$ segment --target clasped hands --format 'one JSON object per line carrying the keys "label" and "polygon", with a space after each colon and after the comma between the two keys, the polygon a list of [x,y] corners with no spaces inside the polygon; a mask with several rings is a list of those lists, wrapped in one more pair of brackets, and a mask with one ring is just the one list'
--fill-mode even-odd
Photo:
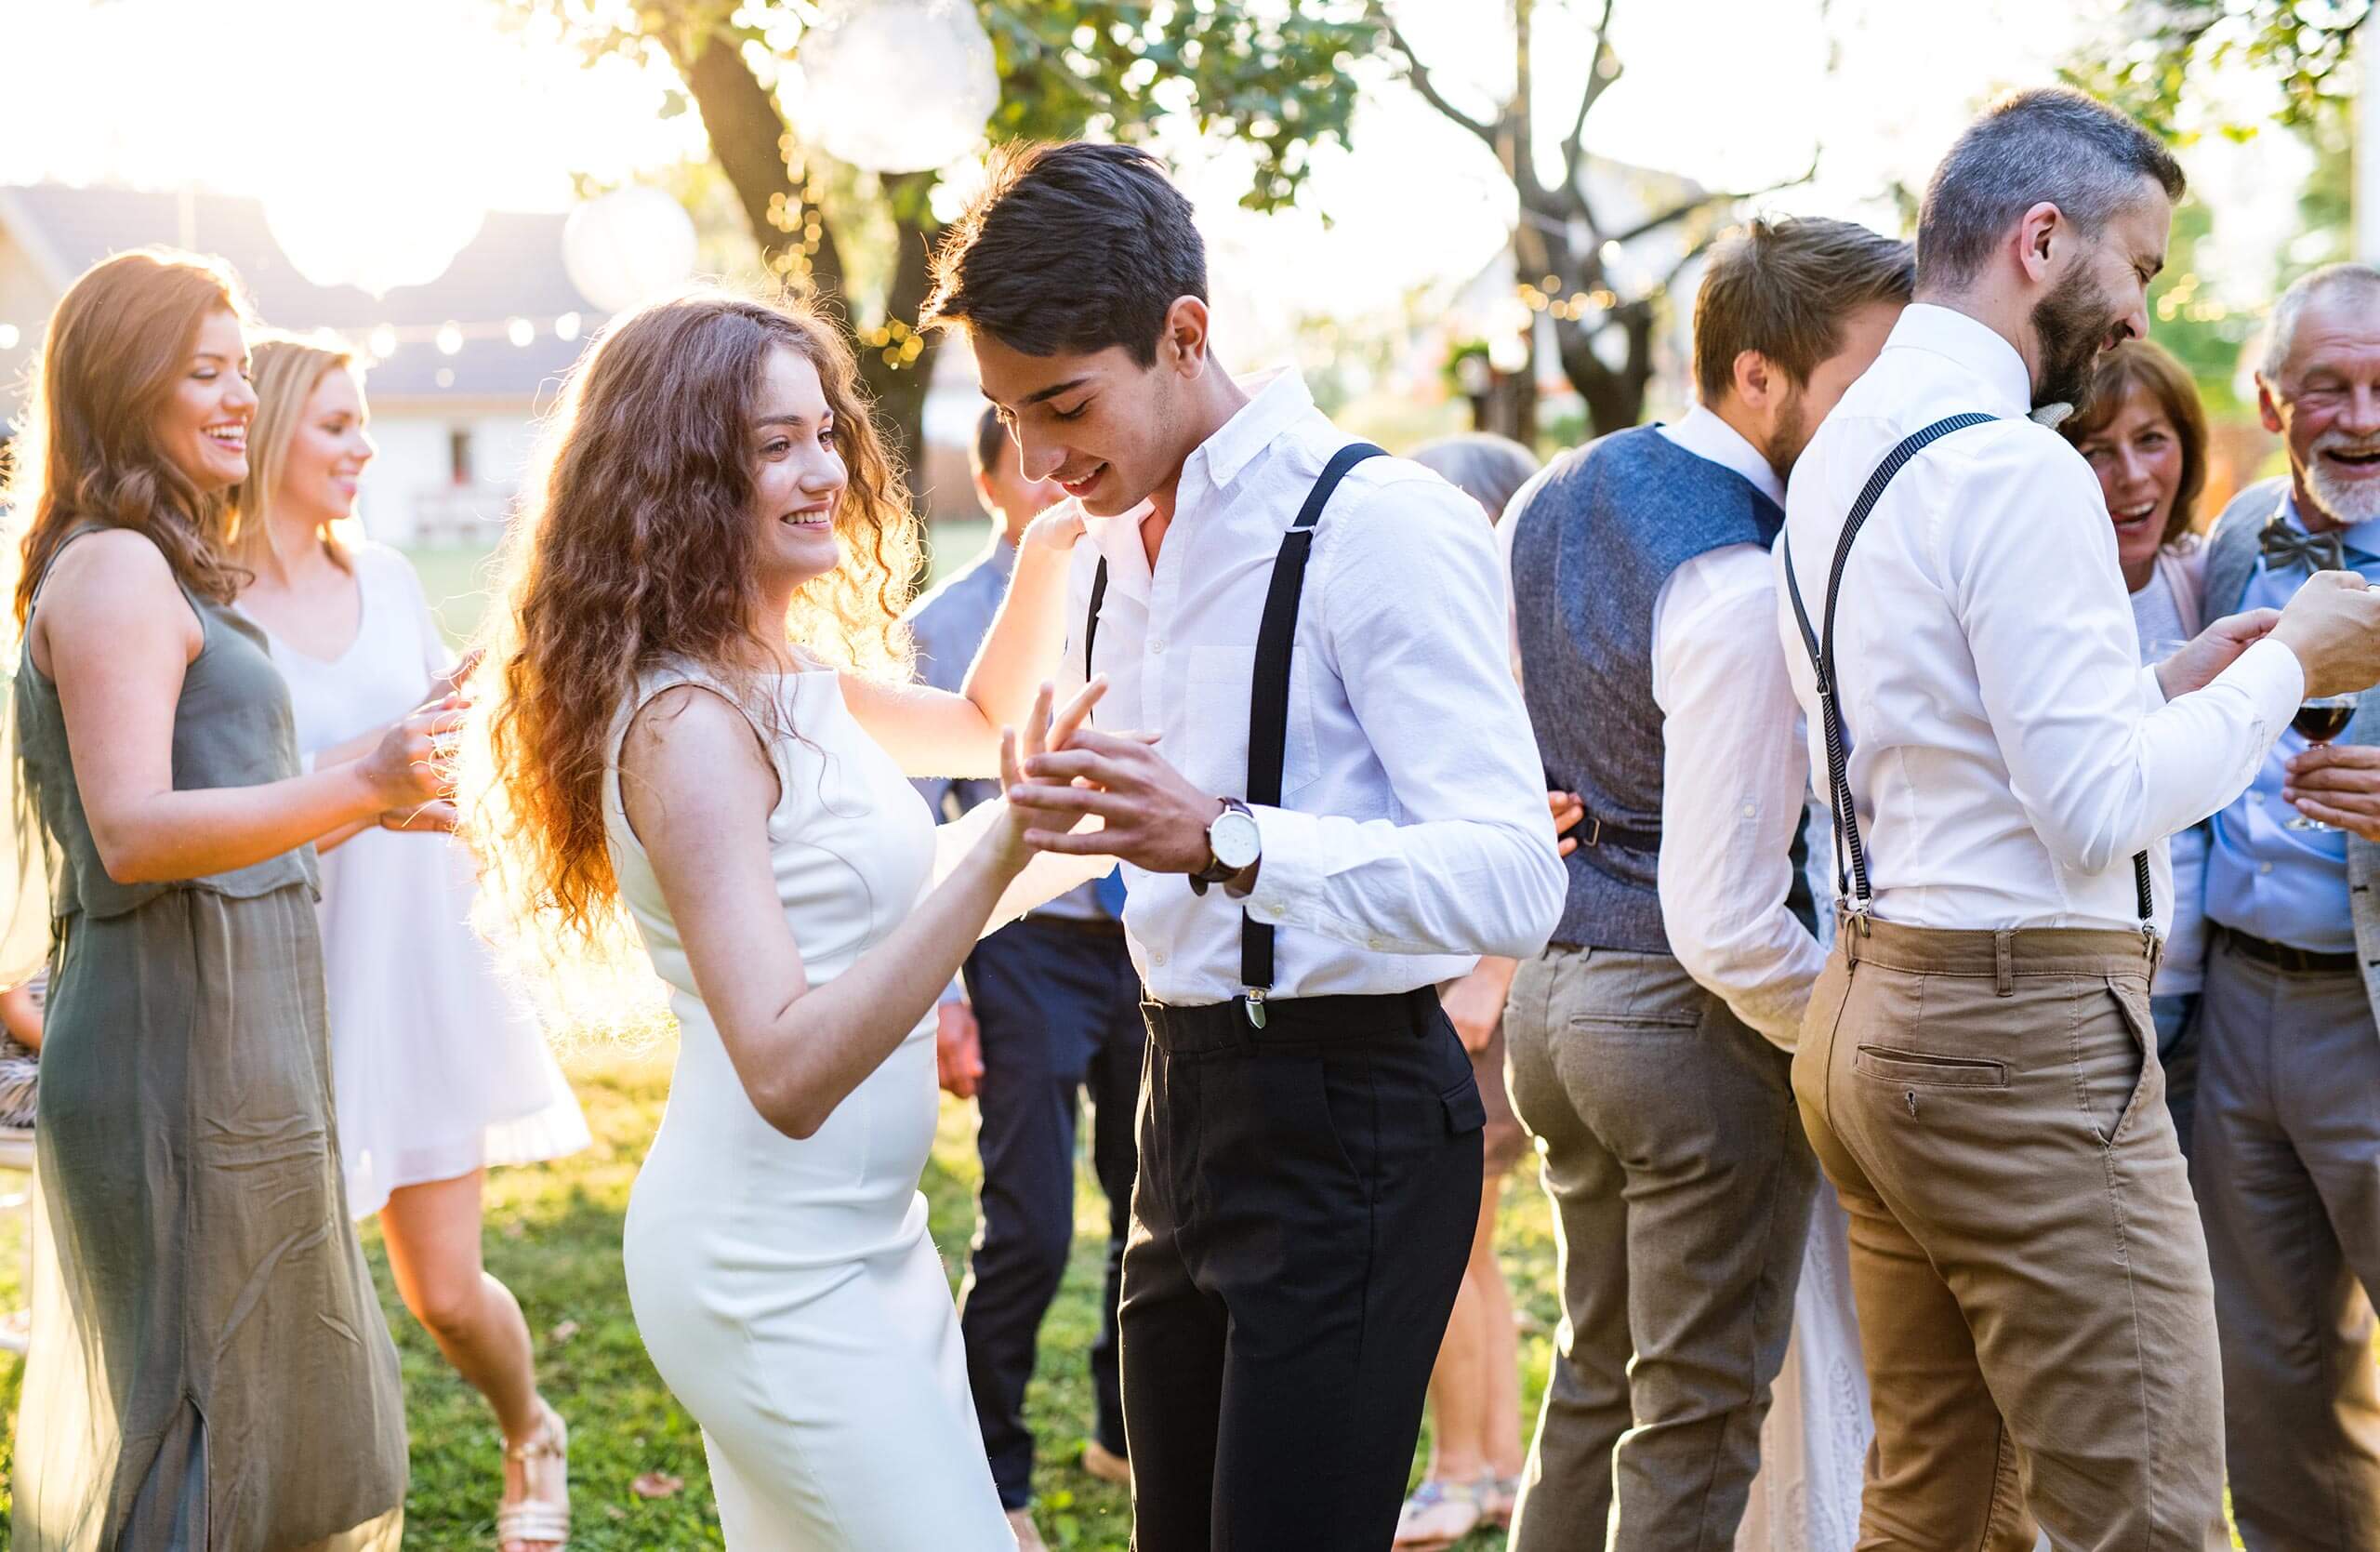
{"label": "clasped hands", "polygon": [[1110,855],[1150,872],[1197,873],[1211,862],[1207,829],[1223,807],[1220,799],[1198,790],[1158,753],[1156,733],[1112,733],[1090,726],[1084,719],[1107,684],[1100,674],[1052,718],[1053,687],[1045,682],[1038,695],[1026,738],[1018,746],[1012,734],[1003,735],[1022,758],[1003,761],[1005,797],[1025,828],[1022,838],[1033,849],[1075,856]]}

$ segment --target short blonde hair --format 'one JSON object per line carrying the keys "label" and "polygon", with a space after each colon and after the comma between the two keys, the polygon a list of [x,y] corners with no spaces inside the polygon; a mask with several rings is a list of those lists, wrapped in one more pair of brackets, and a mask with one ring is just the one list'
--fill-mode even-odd
{"label": "short blonde hair", "polygon": [[[251,345],[252,384],[258,402],[250,424],[250,474],[229,493],[223,547],[234,564],[252,574],[275,553],[274,527],[269,519],[293,436],[311,393],[328,373],[338,368],[361,375],[354,350],[337,335],[324,332],[307,335],[275,332],[260,335]],[[319,530],[319,538],[335,564],[349,570],[350,556],[327,522]]]}

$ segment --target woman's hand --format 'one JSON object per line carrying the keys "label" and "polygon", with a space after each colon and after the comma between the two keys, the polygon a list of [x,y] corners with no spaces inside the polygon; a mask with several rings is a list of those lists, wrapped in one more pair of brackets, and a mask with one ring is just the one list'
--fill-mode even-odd
{"label": "woman's hand", "polygon": [[1047,509],[1029,524],[1020,543],[1020,550],[1045,548],[1062,552],[1070,551],[1078,538],[1085,533],[1084,514],[1079,501],[1069,499],[1060,501]]}
{"label": "woman's hand", "polygon": [[[1045,680],[1038,690],[1022,735],[1014,728],[1004,727],[1001,732],[1000,766],[1004,791],[1024,784],[1023,763],[1043,753],[1066,748],[1108,687],[1104,674],[1097,675],[1053,714],[1054,685]],[[1022,869],[1038,847],[1025,838],[1033,827],[1031,811],[1022,811],[1010,804],[991,833],[1000,869],[1012,875]]]}
{"label": "woman's hand", "polygon": [[453,736],[460,729],[469,705],[459,695],[449,695],[427,704],[390,726],[369,752],[357,762],[356,770],[380,802],[381,810],[414,810],[450,795],[452,774],[445,762]]}
{"label": "woman's hand", "polygon": [[427,702],[434,703],[457,693],[469,680],[483,657],[484,649],[473,646],[451,669],[432,681],[428,692]]}

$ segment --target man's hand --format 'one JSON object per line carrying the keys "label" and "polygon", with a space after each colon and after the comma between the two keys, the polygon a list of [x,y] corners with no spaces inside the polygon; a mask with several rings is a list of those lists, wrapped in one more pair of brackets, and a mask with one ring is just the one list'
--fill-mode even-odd
{"label": "man's hand", "polygon": [[2252,644],[2270,633],[2282,617],[2280,610],[2262,608],[2245,611],[2213,621],[2199,635],[2155,668],[2167,701],[2200,689],[2210,683]]}
{"label": "man's hand", "polygon": [[1475,1055],[1487,1049],[1502,1014],[1517,966],[1516,961],[1491,956],[1483,958],[1475,970],[1450,984],[1443,997],[1443,1007],[1466,1050]]}
{"label": "man's hand", "polygon": [[1583,802],[1577,793],[1553,789],[1548,791],[1548,801],[1558,842],[1558,856],[1567,857],[1578,849],[1579,840],[1568,832],[1584,819]]}
{"label": "man's hand", "polygon": [[2351,832],[2380,844],[2380,747],[2332,744],[2312,747],[2295,756],[2288,765],[2282,795],[2310,818]]}
{"label": "man's hand", "polygon": [[2271,633],[2290,646],[2304,668],[2307,699],[2362,690],[2380,681],[2380,590],[2371,590],[2355,572],[2326,572],[2312,575],[2291,600]]}
{"label": "man's hand", "polygon": [[936,1004],[936,1055],[938,1082],[943,1089],[959,1098],[973,1098],[985,1070],[981,1051],[979,1024],[967,1002],[954,999]]}
{"label": "man's hand", "polygon": [[[1037,755],[1025,762],[1025,782],[1011,786],[1007,795],[1012,805],[1031,816],[1025,842],[1043,850],[1077,855],[1112,855],[1152,872],[1195,874],[1212,861],[1207,829],[1223,809],[1220,799],[1198,791],[1163,759],[1147,737],[1112,734],[1087,727],[1075,734],[1068,748]],[[1104,828],[1086,833],[1067,833],[1084,814],[1100,816]]]}

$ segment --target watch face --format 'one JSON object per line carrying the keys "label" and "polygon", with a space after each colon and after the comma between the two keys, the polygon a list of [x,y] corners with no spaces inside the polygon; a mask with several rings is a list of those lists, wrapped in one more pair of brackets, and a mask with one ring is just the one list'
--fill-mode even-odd
{"label": "watch face", "polygon": [[1238,872],[1257,861],[1261,847],[1261,832],[1253,816],[1236,809],[1228,809],[1211,824],[1209,833],[1210,843],[1218,863]]}

